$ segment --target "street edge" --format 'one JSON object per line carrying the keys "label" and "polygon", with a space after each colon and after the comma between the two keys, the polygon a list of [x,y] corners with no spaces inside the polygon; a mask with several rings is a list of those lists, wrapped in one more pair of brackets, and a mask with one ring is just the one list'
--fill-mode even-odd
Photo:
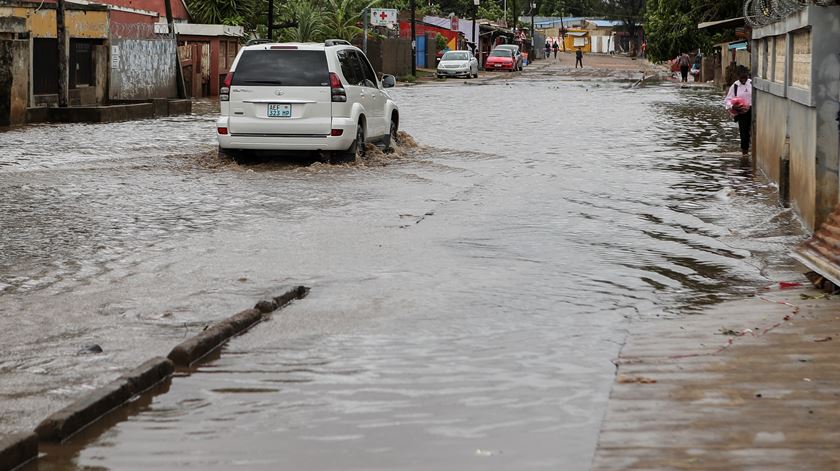
{"label": "street edge", "polygon": [[52,414],[42,421],[35,429],[38,439],[47,442],[60,442],[65,440],[115,409],[121,406],[135,396],[168,379],[174,371],[174,365],[170,360],[160,357],[155,357],[124,374],[110,383],[78,399],[64,408]]}
{"label": "street edge", "polygon": [[200,360],[220,347],[232,337],[246,331],[256,324],[262,321],[265,315],[283,307],[293,300],[304,298],[309,293],[309,288],[304,286],[295,286],[279,296],[258,302],[254,307],[240,312],[207,328],[201,333],[179,344],[171,350],[167,357],[177,367],[187,368],[196,362]]}
{"label": "street edge", "polygon": [[36,458],[38,454],[38,437],[36,433],[32,432],[16,433],[0,439],[0,471],[9,471],[17,468]]}
{"label": "street edge", "polygon": [[169,358],[155,357],[122,375],[117,379],[89,393],[49,416],[37,425],[34,431],[14,433],[0,439],[0,471],[9,471],[19,468],[38,456],[39,442],[60,443],[122,406],[138,395],[166,381],[170,380],[177,366],[189,366],[217,349],[232,337],[244,332],[261,321],[269,314],[284,307],[294,300],[306,297],[311,289],[301,285],[289,289],[279,296],[260,301],[252,309],[247,309],[215,324],[203,332],[176,346],[169,354]]}

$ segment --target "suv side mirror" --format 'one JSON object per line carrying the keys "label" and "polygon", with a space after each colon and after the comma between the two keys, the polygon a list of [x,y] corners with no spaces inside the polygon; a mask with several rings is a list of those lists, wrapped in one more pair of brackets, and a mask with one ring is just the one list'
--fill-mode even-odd
{"label": "suv side mirror", "polygon": [[396,86],[396,80],[394,76],[387,74],[382,77],[382,87],[385,88],[391,88]]}

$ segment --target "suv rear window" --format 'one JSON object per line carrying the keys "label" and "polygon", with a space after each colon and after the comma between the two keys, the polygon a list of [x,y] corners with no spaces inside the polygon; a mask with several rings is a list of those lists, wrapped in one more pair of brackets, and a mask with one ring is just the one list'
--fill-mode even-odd
{"label": "suv rear window", "polygon": [[325,51],[295,50],[245,50],[241,56],[234,72],[232,81],[232,85],[283,86],[329,86],[329,72]]}

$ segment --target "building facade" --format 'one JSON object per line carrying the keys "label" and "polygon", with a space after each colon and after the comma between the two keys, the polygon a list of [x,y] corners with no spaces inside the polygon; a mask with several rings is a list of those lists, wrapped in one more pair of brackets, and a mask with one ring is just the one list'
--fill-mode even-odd
{"label": "building facade", "polygon": [[838,123],[840,116],[840,17],[840,5],[827,6],[809,5],[774,22],[754,28],[752,36],[752,64],[754,91],[755,138],[754,155],[756,165],[772,180],[789,193],[790,203],[807,227],[813,230],[825,220],[838,202],[840,174],[840,145]]}

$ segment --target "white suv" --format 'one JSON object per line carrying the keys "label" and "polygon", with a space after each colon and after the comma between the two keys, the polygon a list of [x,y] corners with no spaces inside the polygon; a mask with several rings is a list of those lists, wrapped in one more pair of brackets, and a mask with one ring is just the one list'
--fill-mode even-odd
{"label": "white suv", "polygon": [[380,82],[364,53],[345,41],[329,40],[323,44],[305,43],[264,43],[242,47],[237,55],[220,91],[221,110],[217,125],[220,154],[236,157],[244,150],[320,151],[337,160],[354,160],[364,155],[366,142],[380,142],[389,148],[395,142],[399,121],[398,108],[385,89],[395,86],[395,77],[385,74]]}

